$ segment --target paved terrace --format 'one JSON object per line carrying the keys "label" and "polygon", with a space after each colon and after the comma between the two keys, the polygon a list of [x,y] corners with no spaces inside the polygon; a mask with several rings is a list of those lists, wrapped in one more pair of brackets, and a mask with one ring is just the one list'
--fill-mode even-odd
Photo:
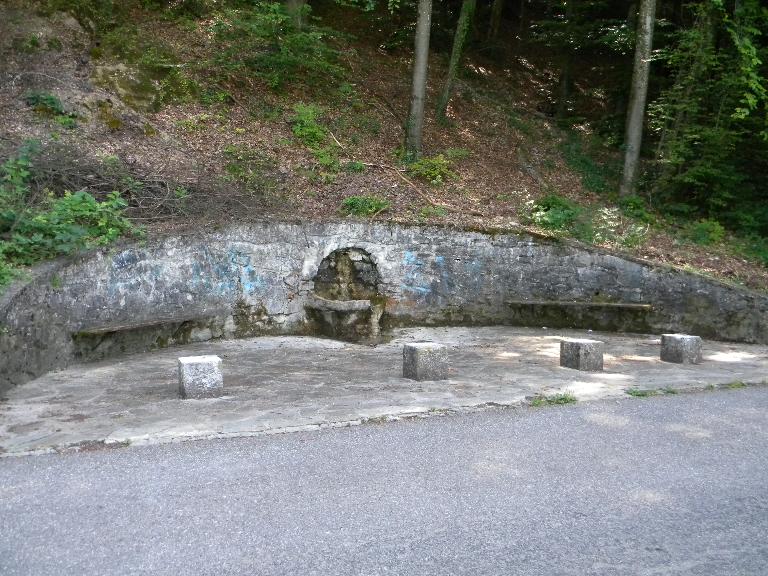
{"label": "paved terrace", "polygon": [[[212,342],[173,348],[104,362],[80,365],[44,376],[8,392],[0,404],[0,454],[6,456],[71,448],[81,449],[106,445],[158,443],[197,438],[244,436],[311,429],[491,407],[525,405],[535,396],[568,392],[583,401],[609,397],[628,398],[626,389],[653,389],[674,392],[732,385],[768,383],[768,347],[705,341],[703,362],[699,365],[677,365],[659,361],[659,336],[603,334],[584,331],[488,327],[480,328],[424,328],[396,330],[388,343],[371,347],[309,337],[270,337]],[[213,353],[223,358],[225,396],[213,399],[181,400],[178,393],[177,357]],[[416,382],[402,378],[402,343],[429,339],[449,345],[452,364],[448,381]],[[604,372],[588,373],[559,367],[559,342],[562,337],[596,338],[606,342]]]}

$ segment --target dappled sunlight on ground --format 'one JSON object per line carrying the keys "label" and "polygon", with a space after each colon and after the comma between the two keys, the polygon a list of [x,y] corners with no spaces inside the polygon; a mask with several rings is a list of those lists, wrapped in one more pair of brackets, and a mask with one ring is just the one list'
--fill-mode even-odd
{"label": "dappled sunlight on ground", "polygon": [[[208,342],[77,366],[43,376],[8,392],[8,400],[0,404],[0,452],[20,453],[95,441],[145,443],[186,438],[236,436],[341,425],[494,406],[515,406],[542,395],[568,394],[579,400],[625,397],[628,389],[675,391],[765,381],[768,377],[768,347],[704,342],[705,361],[699,365],[678,365],[659,361],[657,345],[648,336],[504,327],[395,329],[389,342],[373,347],[309,337],[270,337]],[[213,399],[190,401],[179,399],[176,366],[178,356],[217,354],[223,359],[225,396]],[[448,346],[449,380],[418,383],[402,378],[402,344],[417,341],[436,341]],[[605,342],[605,372],[583,372],[558,366],[561,338],[589,338]],[[705,432],[682,428],[669,430],[695,439]]]}
{"label": "dappled sunlight on ground", "polygon": [[728,351],[726,352],[721,352],[704,356],[704,360],[708,360],[720,362],[741,362],[743,361],[757,358],[756,354],[740,351]]}

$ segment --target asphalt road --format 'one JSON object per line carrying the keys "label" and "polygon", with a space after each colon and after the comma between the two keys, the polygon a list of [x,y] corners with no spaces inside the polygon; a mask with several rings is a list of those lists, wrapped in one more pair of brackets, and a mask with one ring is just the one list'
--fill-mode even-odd
{"label": "asphalt road", "polygon": [[0,460],[0,575],[229,575],[549,575],[768,575],[768,387],[734,390],[532,409],[503,410],[312,433],[131,448]]}

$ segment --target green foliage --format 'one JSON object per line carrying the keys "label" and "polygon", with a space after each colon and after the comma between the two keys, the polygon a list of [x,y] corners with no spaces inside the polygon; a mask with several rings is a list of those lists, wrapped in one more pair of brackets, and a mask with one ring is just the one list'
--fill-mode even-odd
{"label": "green foliage", "polygon": [[648,212],[645,201],[640,197],[636,195],[629,195],[620,197],[618,202],[621,210],[624,215],[644,223],[651,223],[653,220],[653,216]]}
{"label": "green foliage", "polygon": [[606,207],[588,209],[558,195],[551,194],[538,200],[527,202],[521,214],[524,221],[561,234],[567,234],[585,242],[597,244],[622,246],[632,248],[641,245],[647,236],[648,226],[623,218],[619,209]]}
{"label": "green foliage", "polygon": [[569,393],[558,393],[560,394],[548,395],[541,395],[534,397],[531,401],[531,406],[535,407],[539,407],[553,405],[563,405],[575,403],[577,402],[577,398]]}
{"label": "green foliage", "polygon": [[659,204],[676,216],[715,218],[723,225],[738,233],[768,235],[768,210],[765,206],[765,174],[768,170],[768,80],[764,63],[768,58],[768,13],[758,0],[741,0],[737,15],[720,0],[705,0],[692,5],[694,25],[676,31],[673,37],[676,43],[662,52],[670,77],[675,79],[650,106],[651,126],[660,139],[654,185]]}
{"label": "green foliage", "polygon": [[72,253],[78,250],[110,243],[133,229],[131,222],[121,214],[128,204],[116,192],[109,194],[105,200],[100,202],[85,190],[73,193],[67,192],[62,197],[50,199],[47,204],[32,212],[28,211],[19,215],[12,227],[2,231],[9,238],[0,243],[0,250],[7,262],[16,265],[29,265],[44,259]]}
{"label": "green foliage", "polygon": [[593,243],[610,245],[615,244],[631,248],[640,246],[644,241],[648,231],[648,227],[622,218],[619,209],[603,207],[593,213],[589,229],[591,233],[591,237],[580,238]]}
{"label": "green foliage", "polygon": [[292,131],[295,137],[306,146],[310,148],[314,148],[322,145],[326,138],[328,130],[317,121],[323,112],[322,108],[312,104],[305,104],[300,102],[294,105],[294,111],[295,115],[291,120]]}
{"label": "green foliage", "polygon": [[50,193],[41,201],[34,202],[31,196],[30,183],[33,167],[32,157],[37,153],[37,145],[29,143],[22,148],[17,156],[6,161],[1,168],[2,176],[0,187],[0,286],[10,281],[16,274],[17,267],[30,265],[42,260],[72,253],[82,249],[110,243],[125,234],[136,232],[135,228],[123,214],[127,204],[117,192],[110,193],[101,202],[86,191],[66,192],[59,198]]}
{"label": "green foliage", "polygon": [[456,174],[451,169],[451,161],[442,153],[432,157],[424,157],[408,165],[407,170],[410,175],[424,180],[435,186],[443,185],[447,180],[456,178]]}
{"label": "green foliage", "polygon": [[277,183],[271,173],[275,170],[277,163],[274,158],[260,151],[245,146],[229,145],[222,150],[226,160],[225,169],[228,180],[242,184],[249,193],[256,195],[272,192],[276,189]]}
{"label": "green foliage", "polygon": [[1,177],[0,182],[0,226],[5,222],[12,222],[14,213],[20,210],[24,204],[29,188],[29,179],[31,175],[31,157],[39,150],[39,141],[29,141],[24,144],[16,157],[9,158],[0,168]]}
{"label": "green foliage", "polygon": [[385,210],[391,205],[388,201],[382,198],[374,196],[351,196],[344,199],[341,204],[341,212],[347,215],[364,216],[372,216]]}
{"label": "green foliage", "polygon": [[725,230],[721,224],[714,220],[706,219],[702,219],[698,221],[689,223],[684,229],[684,236],[692,242],[699,245],[710,245],[722,242],[725,236]]}
{"label": "green foliage", "polygon": [[626,394],[635,397],[644,398],[658,395],[658,390],[641,389],[637,388],[630,388],[625,390]]}
{"label": "green foliage", "polygon": [[599,162],[585,149],[585,145],[579,137],[572,135],[562,144],[561,151],[566,164],[580,176],[582,184],[586,190],[598,194],[605,194],[616,188],[615,184],[618,175],[615,167],[606,163]]}
{"label": "green foliage", "polygon": [[419,215],[423,218],[441,218],[446,216],[448,212],[444,207],[440,206],[426,206],[420,210]]}
{"label": "green foliage", "polygon": [[364,172],[366,167],[364,163],[359,161],[350,161],[345,164],[344,168],[347,172],[356,173],[360,173]]}
{"label": "green foliage", "polygon": [[[219,51],[214,65],[226,76],[237,76],[254,75],[264,81],[271,89],[279,89],[288,84],[301,84],[328,87],[341,78],[343,70],[338,63],[338,52],[327,43],[330,31],[307,25],[297,30],[294,19],[282,3],[257,1],[236,10],[227,10],[221,13],[212,30]],[[309,7],[305,6],[304,20],[308,19]]]}
{"label": "green foliage", "polygon": [[766,266],[768,266],[768,238],[763,237],[753,234],[752,234],[737,241],[736,248],[740,253],[749,258],[756,260]]}
{"label": "green foliage", "polygon": [[76,125],[76,115],[66,111],[60,99],[55,95],[47,92],[39,91],[31,91],[26,94],[24,98],[26,104],[34,109],[37,114],[51,118],[57,123],[67,128],[74,128]]}
{"label": "green foliage", "polygon": [[319,166],[327,172],[332,173],[338,172],[340,165],[336,146],[326,144],[328,130],[318,121],[324,111],[321,107],[311,104],[300,103],[294,105],[294,116],[290,119],[293,135],[301,142],[311,150]]}
{"label": "green foliage", "polygon": [[571,201],[555,194],[551,194],[537,200],[528,203],[526,218],[529,222],[548,229],[557,230],[569,230],[576,222],[583,209]]}

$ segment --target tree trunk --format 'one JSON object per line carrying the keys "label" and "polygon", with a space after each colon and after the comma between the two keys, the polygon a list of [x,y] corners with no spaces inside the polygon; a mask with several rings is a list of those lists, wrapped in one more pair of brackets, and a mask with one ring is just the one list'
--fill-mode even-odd
{"label": "tree trunk", "polygon": [[573,55],[569,52],[565,57],[562,67],[559,82],[559,94],[556,112],[556,118],[561,121],[568,116],[569,102],[572,90],[573,82],[572,76],[573,60]]}
{"label": "tree trunk", "polygon": [[413,73],[410,109],[406,129],[406,139],[405,144],[406,160],[410,162],[417,161],[421,154],[425,104],[429,47],[431,24],[432,0],[419,0],[417,25],[416,29]]}
{"label": "tree trunk", "polygon": [[625,152],[624,167],[620,189],[620,196],[626,196],[634,193],[638,171],[649,78],[650,64],[656,5],[656,0],[641,0],[633,72],[625,134]]}
{"label": "tree trunk", "polygon": [[[488,34],[488,40],[495,40],[498,36],[501,23],[504,6],[504,0],[493,0],[491,10]],[[462,6],[462,13],[463,15],[464,6],[466,2]]]}
{"label": "tree trunk", "polygon": [[303,7],[307,4],[307,0],[286,0],[286,10],[291,17],[296,30],[301,30],[304,24],[303,19]]}
{"label": "tree trunk", "polygon": [[[572,75],[573,62],[574,58],[572,49],[566,48],[566,52],[563,62],[559,82],[559,95],[556,110],[556,119],[561,120],[568,116],[568,104],[570,99],[572,84],[573,84]],[[572,26],[574,14],[573,11],[574,0],[566,0],[565,5],[565,23]]]}
{"label": "tree trunk", "polygon": [[463,0],[462,6],[455,33],[448,71],[446,77],[443,90],[439,99],[436,112],[438,120],[445,121],[447,107],[450,100],[453,84],[458,73],[462,55],[476,6],[476,0]]}

